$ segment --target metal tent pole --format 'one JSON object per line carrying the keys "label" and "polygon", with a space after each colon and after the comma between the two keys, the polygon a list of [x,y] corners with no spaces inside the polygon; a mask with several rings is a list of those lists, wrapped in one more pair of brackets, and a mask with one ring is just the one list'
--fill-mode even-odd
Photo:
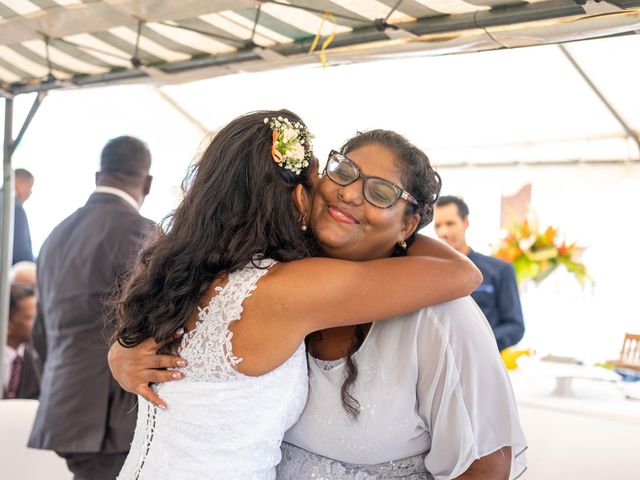
{"label": "metal tent pole", "polygon": [[640,156],[640,138],[636,132],[629,126],[617,111],[591,79],[572,55],[563,44],[559,44],[558,47],[577,72],[587,84],[598,98],[620,125],[631,140],[633,140],[637,147],[639,156]]}
{"label": "metal tent pole", "polygon": [[[48,92],[39,92],[33,103],[16,139],[13,141],[13,130],[14,96],[5,96],[5,114],[3,170],[3,188],[2,193],[3,197],[2,220],[2,234],[0,250],[0,360],[4,359],[4,351],[6,347],[6,342],[9,311],[10,290],[9,273],[12,265],[13,243],[14,217],[15,198],[14,189],[14,174],[12,166],[12,156],[45,97]],[[2,385],[4,373],[3,368],[0,368],[0,385]]]}
{"label": "metal tent pole", "polygon": [[[9,296],[10,292],[9,271],[12,261],[14,201],[13,172],[11,161],[13,150],[12,130],[13,122],[13,98],[5,98],[5,109],[3,172],[3,196],[2,229],[0,267],[0,360],[4,358],[4,352],[6,344],[9,309]],[[0,385],[4,385],[4,368],[0,368]]]}

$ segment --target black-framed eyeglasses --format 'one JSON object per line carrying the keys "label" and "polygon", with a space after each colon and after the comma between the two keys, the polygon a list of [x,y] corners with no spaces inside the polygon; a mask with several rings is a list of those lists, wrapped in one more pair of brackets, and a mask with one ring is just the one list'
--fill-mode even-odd
{"label": "black-framed eyeglasses", "polygon": [[347,186],[355,182],[361,177],[363,180],[363,196],[372,205],[379,208],[389,208],[395,204],[397,200],[401,198],[415,205],[419,204],[410,193],[393,183],[382,178],[363,175],[356,164],[347,157],[339,152],[332,150],[329,155],[325,170],[327,177],[335,183],[341,186]]}

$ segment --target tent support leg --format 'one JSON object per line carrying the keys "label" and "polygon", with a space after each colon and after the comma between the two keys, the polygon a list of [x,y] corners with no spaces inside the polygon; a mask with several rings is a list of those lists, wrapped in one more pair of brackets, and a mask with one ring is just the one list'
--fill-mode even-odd
{"label": "tent support leg", "polygon": [[[3,148],[4,152],[3,159],[3,194],[2,228],[0,270],[0,359],[4,358],[4,351],[6,347],[9,307],[9,296],[10,292],[9,277],[9,271],[12,261],[13,226],[14,206],[14,194],[12,161],[13,144],[12,137],[13,115],[13,98],[5,98],[4,141]],[[3,385],[4,369],[0,367],[0,385]]]}
{"label": "tent support leg", "polygon": [[[2,207],[2,234],[0,248],[1,255],[0,260],[0,359],[4,358],[8,325],[10,291],[9,274],[12,263],[15,195],[14,190],[14,174],[12,166],[12,156],[34,117],[47,93],[39,92],[33,103],[17,137],[13,141],[14,96],[5,98],[4,140],[3,147],[3,177],[2,194],[3,198]],[[0,368],[0,385],[3,385],[4,369]]]}
{"label": "tent support leg", "polygon": [[563,44],[558,44],[558,47],[579,74],[617,121],[625,131],[628,137],[634,141],[638,149],[639,158],[640,156],[640,139],[637,133],[630,128],[630,127],[606,98],[590,78],[584,71],[579,64]]}

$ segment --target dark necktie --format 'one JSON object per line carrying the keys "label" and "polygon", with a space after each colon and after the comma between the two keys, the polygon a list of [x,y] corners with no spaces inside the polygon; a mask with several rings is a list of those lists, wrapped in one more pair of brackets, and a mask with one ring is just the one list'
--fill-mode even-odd
{"label": "dark necktie", "polygon": [[19,390],[23,362],[23,358],[19,355],[17,355],[11,364],[10,374],[6,398],[11,399],[17,398]]}

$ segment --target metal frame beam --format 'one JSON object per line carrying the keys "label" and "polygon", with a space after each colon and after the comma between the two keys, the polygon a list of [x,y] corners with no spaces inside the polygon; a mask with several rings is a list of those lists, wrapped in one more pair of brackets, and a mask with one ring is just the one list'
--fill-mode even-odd
{"label": "metal frame beam", "polygon": [[575,58],[571,54],[564,45],[559,44],[558,47],[577,72],[587,84],[593,92],[621,126],[624,130],[629,138],[633,140],[638,149],[638,155],[640,159],[640,139],[637,134],[626,122],[598,88],[582,68]]}
{"label": "metal frame beam", "polygon": [[199,130],[201,134],[205,135],[209,133],[210,131],[200,120],[190,113],[184,108],[172,97],[168,93],[161,88],[163,87],[159,87],[155,89],[155,91],[161,99],[185,119]]}

